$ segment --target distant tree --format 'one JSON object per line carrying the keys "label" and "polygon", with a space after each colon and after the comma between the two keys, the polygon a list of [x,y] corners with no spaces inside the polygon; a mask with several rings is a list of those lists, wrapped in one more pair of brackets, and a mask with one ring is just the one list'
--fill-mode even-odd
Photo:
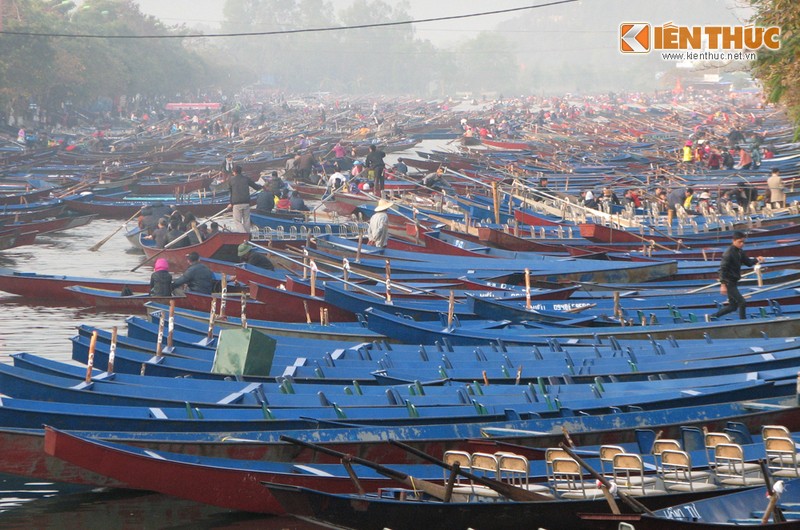
{"label": "distant tree", "polygon": [[4,20],[4,29],[43,34],[34,36],[4,35],[0,39],[0,97],[4,102],[31,101],[50,111],[57,111],[65,100],[87,106],[99,99],[112,100],[122,95],[147,94],[169,94],[196,87],[206,72],[203,60],[183,45],[182,39],[119,39],[53,37],[46,34],[168,35],[175,31],[165,27],[156,18],[142,14],[136,3],[130,0],[85,0],[80,6],[68,1],[16,1],[19,16]]}
{"label": "distant tree", "polygon": [[768,101],[784,104],[795,124],[795,138],[800,137],[800,60],[800,4],[795,0],[751,0],[751,5],[757,10],[753,23],[764,26],[777,26],[781,28],[782,36],[781,48],[776,51],[759,50],[754,66],[753,73],[762,82]]}

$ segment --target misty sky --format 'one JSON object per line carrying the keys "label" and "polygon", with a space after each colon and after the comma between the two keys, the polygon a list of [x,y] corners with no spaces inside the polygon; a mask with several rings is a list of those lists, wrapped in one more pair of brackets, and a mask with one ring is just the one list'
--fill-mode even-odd
{"label": "misty sky", "polygon": [[[166,25],[184,23],[191,26],[218,24],[221,20],[225,0],[136,0],[143,12],[159,17]],[[467,14],[521,7],[541,3],[523,0],[494,0],[490,2],[483,0],[409,0],[410,12],[414,19],[418,19]],[[416,25],[415,30],[421,38],[430,40],[437,45],[451,44],[467,38],[474,32],[496,29],[497,25],[520,14],[518,13],[486,16],[453,21],[433,22]],[[349,6],[352,2],[348,0],[330,0],[336,10]]]}

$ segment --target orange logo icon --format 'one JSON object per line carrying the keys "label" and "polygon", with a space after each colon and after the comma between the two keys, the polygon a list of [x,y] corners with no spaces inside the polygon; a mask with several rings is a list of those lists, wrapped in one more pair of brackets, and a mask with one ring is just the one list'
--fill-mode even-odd
{"label": "orange logo icon", "polygon": [[646,23],[622,23],[620,26],[620,51],[623,53],[648,53],[650,50],[650,24]]}

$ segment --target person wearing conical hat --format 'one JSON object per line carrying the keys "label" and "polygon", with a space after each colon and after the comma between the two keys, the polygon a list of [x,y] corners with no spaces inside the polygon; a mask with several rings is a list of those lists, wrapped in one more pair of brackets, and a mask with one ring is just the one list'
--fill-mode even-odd
{"label": "person wearing conical hat", "polygon": [[394,206],[392,202],[384,199],[380,199],[370,220],[368,232],[368,244],[381,248],[386,246],[388,238],[388,215],[385,211]]}

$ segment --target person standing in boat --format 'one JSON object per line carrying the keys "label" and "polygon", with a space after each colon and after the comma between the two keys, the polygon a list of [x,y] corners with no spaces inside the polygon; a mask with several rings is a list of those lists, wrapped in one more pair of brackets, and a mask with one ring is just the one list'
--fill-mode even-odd
{"label": "person standing in boat", "polygon": [[235,167],[232,154],[227,154],[222,164],[221,169],[221,177],[223,182],[227,182],[233,174]]}
{"label": "person standing in boat", "polygon": [[773,168],[770,176],[767,180],[767,185],[770,192],[770,202],[774,208],[781,208],[785,206],[786,196],[779,168]]}
{"label": "person standing in boat", "polygon": [[306,182],[310,182],[313,167],[316,162],[315,156],[310,149],[303,150],[296,161],[297,179]]}
{"label": "person standing in boat", "polygon": [[150,296],[172,296],[173,283],[172,282],[173,278],[169,271],[169,264],[167,260],[163,258],[158,258],[155,263],[153,272],[150,279]]}
{"label": "person standing in boat", "polygon": [[250,193],[249,189],[260,190],[261,186],[248,177],[243,174],[241,166],[237,165],[234,170],[234,173],[229,182],[230,196],[230,202],[232,209],[234,224],[239,232],[250,233],[251,226],[250,217]]}
{"label": "person standing in boat", "polygon": [[711,318],[715,319],[738,310],[739,319],[746,320],[746,301],[738,289],[738,283],[741,277],[741,270],[742,266],[752,267],[763,262],[764,258],[760,256],[753,258],[748,257],[743,249],[747,235],[741,231],[735,231],[732,236],[732,243],[722,256],[719,273],[720,293],[728,296],[728,305],[720,308]]}
{"label": "person standing in boat", "polygon": [[384,172],[385,166],[384,159],[386,155],[384,151],[379,151],[373,143],[369,147],[369,153],[365,159],[365,165],[371,172],[374,171],[374,194],[380,196],[384,188]]}
{"label": "person standing in boat", "polygon": [[369,222],[368,235],[368,244],[381,248],[386,246],[388,238],[388,229],[389,227],[387,210],[393,206],[393,203],[384,199],[380,199]]}
{"label": "person standing in boat", "polygon": [[189,266],[185,272],[178,279],[173,282],[173,288],[177,288],[186,285],[188,290],[203,294],[211,294],[213,286],[213,275],[210,269],[206,265],[199,262],[199,254],[196,252],[191,252],[186,255]]}
{"label": "person standing in boat", "polygon": [[690,200],[693,193],[693,189],[690,187],[684,189],[678,188],[671,191],[667,196],[667,225],[671,227],[676,211],[676,206],[679,205],[683,207],[687,199]]}

